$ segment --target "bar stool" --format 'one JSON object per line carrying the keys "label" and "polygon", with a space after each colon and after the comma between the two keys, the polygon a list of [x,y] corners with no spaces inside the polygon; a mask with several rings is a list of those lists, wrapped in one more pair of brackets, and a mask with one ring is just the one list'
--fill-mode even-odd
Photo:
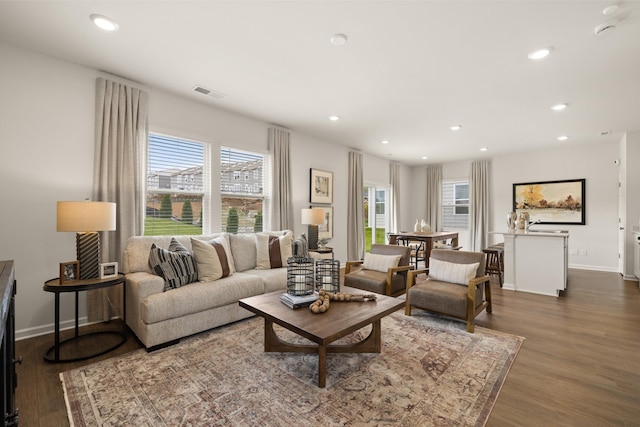
{"label": "bar stool", "polygon": [[486,255],[485,273],[491,275],[497,275],[499,282],[501,289],[503,285],[503,271],[504,273],[503,262],[504,250],[503,245],[498,244],[489,247],[482,250]]}

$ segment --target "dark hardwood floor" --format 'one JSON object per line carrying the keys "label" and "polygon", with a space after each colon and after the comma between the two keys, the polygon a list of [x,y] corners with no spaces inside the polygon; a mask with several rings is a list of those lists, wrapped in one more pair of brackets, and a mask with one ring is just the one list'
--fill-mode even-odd
{"label": "dark hardwood floor", "polygon": [[[569,270],[569,287],[565,295],[559,298],[501,290],[497,284],[492,285],[494,310],[492,315],[482,314],[476,320],[477,325],[522,336],[526,339],[500,393],[487,426],[640,426],[640,293],[637,282],[623,281],[619,274],[576,270]],[[18,368],[17,406],[20,412],[20,426],[69,426],[59,374],[64,371],[141,348],[131,335],[125,344],[111,353],[82,362],[53,364],[43,361],[44,352],[52,345],[53,335],[47,335],[17,342],[17,355],[23,355],[23,363]],[[104,326],[94,325],[82,331]],[[118,326],[113,321],[108,327]]]}

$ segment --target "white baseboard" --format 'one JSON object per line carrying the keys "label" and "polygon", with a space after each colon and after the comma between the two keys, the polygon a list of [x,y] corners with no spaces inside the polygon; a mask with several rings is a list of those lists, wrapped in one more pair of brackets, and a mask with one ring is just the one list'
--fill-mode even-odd
{"label": "white baseboard", "polygon": [[569,264],[567,268],[574,269],[586,270],[595,271],[610,272],[619,273],[616,267],[595,266],[589,265],[573,264]]}

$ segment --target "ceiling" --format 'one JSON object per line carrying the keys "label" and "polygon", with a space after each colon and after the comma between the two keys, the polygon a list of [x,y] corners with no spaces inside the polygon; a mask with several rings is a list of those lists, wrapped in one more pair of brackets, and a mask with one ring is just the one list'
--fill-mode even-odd
{"label": "ceiling", "polygon": [[[412,165],[491,157],[507,153],[604,142],[616,143],[625,131],[640,130],[640,1],[554,1],[237,1],[0,1],[0,40],[130,79],[205,103],[369,153]],[[95,12],[116,20],[120,30],[111,34],[96,28],[88,17]],[[553,46],[551,55],[537,62],[526,57],[533,49]],[[221,100],[192,91],[196,84],[228,95]],[[595,36],[594,27],[615,18],[616,28]],[[340,47],[330,44],[331,35],[345,33],[348,42]],[[620,5],[616,14],[605,16],[602,9],[613,4]],[[569,103],[567,110],[557,113],[549,108],[556,103]],[[459,131],[451,131],[450,125],[463,125]],[[556,139],[562,134],[570,137],[562,143]],[[341,117],[336,123],[328,119],[332,114]]]}

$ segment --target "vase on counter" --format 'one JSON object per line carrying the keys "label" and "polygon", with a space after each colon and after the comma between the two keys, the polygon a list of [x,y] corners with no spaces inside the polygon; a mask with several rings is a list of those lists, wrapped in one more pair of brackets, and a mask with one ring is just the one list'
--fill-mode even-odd
{"label": "vase on counter", "polygon": [[525,229],[525,228],[529,221],[530,217],[529,213],[524,211],[522,212],[521,212],[518,218],[517,224],[519,229]]}
{"label": "vase on counter", "polygon": [[508,229],[511,231],[515,230],[515,229],[517,225],[518,216],[517,216],[516,212],[511,212],[507,215],[507,219]]}

